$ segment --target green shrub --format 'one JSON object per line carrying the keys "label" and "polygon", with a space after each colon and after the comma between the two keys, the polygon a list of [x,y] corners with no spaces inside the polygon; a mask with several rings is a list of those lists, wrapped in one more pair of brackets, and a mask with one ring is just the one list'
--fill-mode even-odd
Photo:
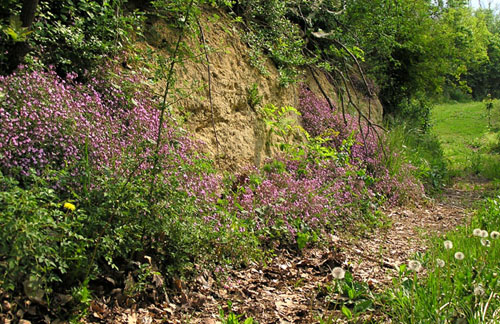
{"label": "green shrub", "polygon": [[40,178],[33,177],[34,184],[28,189],[19,188],[17,181],[0,174],[0,287],[8,291],[24,291],[27,297],[42,303],[50,303],[51,297],[54,287],[61,286],[70,287],[83,277],[87,268],[90,241],[82,233],[89,216],[77,205],[67,204],[55,191],[48,186],[46,181]]}
{"label": "green shrub", "polygon": [[459,87],[453,86],[448,86],[444,88],[444,93],[442,94],[442,98],[441,100],[445,102],[468,102],[472,100],[472,96],[465,90]]}
{"label": "green shrub", "polygon": [[[33,54],[26,58],[33,63],[46,66],[53,65],[61,76],[74,71],[81,77],[88,71],[92,71],[102,64],[104,58],[116,55],[136,35],[141,33],[141,25],[143,21],[143,15],[137,11],[124,13],[124,4],[128,1],[108,0],[102,2],[87,0],[57,1],[43,1],[39,3],[31,34],[28,39],[33,50]],[[0,72],[5,73],[7,68],[6,53],[13,44],[9,38],[1,36],[0,41],[0,49],[4,49],[0,54]],[[19,15],[20,9],[18,5],[10,7],[8,12],[11,17]]]}
{"label": "green shrub", "polygon": [[[163,272],[172,275],[193,269],[194,261],[202,263],[202,259],[208,258],[217,252],[210,247],[221,246],[216,242],[218,234],[213,232],[213,222],[204,222],[201,212],[202,208],[210,208],[207,201],[200,207],[200,202],[183,187],[182,180],[177,174],[167,177],[160,175],[152,192],[149,175],[143,174],[129,178],[111,178],[104,176],[96,178],[93,182],[96,188],[90,192],[85,204],[92,221],[87,225],[88,235],[101,235],[96,260],[106,268],[110,267],[118,270],[126,266],[128,262],[144,255],[151,256],[155,261],[155,265]],[[179,165],[187,173],[192,172]]]}
{"label": "green shrub", "polygon": [[301,3],[292,3],[289,1],[246,0],[237,2],[231,6],[235,13],[244,19],[237,19],[245,24],[245,32],[242,36],[243,40],[250,46],[250,50],[251,64],[258,68],[264,74],[268,73],[264,65],[264,61],[263,56],[266,55],[273,60],[279,70],[279,82],[281,86],[285,87],[298,81],[300,74],[299,68],[313,61],[304,54],[306,42],[301,34],[300,27],[289,16],[294,14],[291,8]]}

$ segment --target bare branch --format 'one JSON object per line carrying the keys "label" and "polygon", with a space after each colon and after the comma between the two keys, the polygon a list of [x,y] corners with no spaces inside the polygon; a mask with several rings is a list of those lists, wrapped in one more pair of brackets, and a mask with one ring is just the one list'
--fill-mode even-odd
{"label": "bare branch", "polygon": [[199,28],[201,41],[203,46],[204,53],[206,61],[208,78],[208,85],[209,101],[211,112],[212,125],[215,138],[217,155],[216,153],[216,159],[218,162],[219,150],[220,142],[219,142],[215,124],[214,109],[212,97],[212,93],[211,72],[211,65],[210,60],[208,54],[206,40],[202,26],[198,18],[197,19],[197,23]]}
{"label": "bare branch", "polygon": [[[341,77],[345,86],[347,95],[349,100],[349,102],[356,110],[358,114],[358,118],[363,118],[366,122],[369,129],[371,128],[375,133],[380,144],[384,157],[387,157],[387,153],[386,153],[384,145],[382,145],[382,139],[377,131],[375,127],[379,128],[385,132],[386,130],[385,128],[377,124],[372,122],[370,119],[365,116],[359,107],[354,101],[350,92],[348,85],[347,80],[344,75],[343,72],[335,68],[335,69]],[[362,128],[362,124],[359,124],[359,127]]]}
{"label": "bare branch", "polygon": [[335,39],[332,39],[334,43],[338,45],[348,53],[354,61],[358,69],[358,70],[362,77],[365,86],[370,97],[373,97],[374,95],[372,92],[362,68],[357,58],[344,44],[339,41]]}
{"label": "bare branch", "polygon": [[167,98],[170,91],[170,87],[174,76],[174,70],[176,59],[180,49],[181,42],[184,36],[186,27],[194,1],[195,0],[191,0],[186,10],[185,16],[186,18],[183,23],[181,31],[179,34],[176,44],[175,49],[173,53],[171,63],[169,69],[167,73],[167,78],[165,88],[163,95],[162,102],[160,108],[160,114],[159,119],[158,132],[155,145],[153,166],[152,171],[152,177],[149,194],[151,199],[158,171],[158,167],[160,146],[165,116],[165,112],[167,108]]}

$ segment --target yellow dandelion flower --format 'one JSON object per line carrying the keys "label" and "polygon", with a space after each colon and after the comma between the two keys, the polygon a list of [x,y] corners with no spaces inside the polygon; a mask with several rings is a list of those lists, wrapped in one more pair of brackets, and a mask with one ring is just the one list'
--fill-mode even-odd
{"label": "yellow dandelion flower", "polygon": [[67,202],[65,204],[64,202],[63,208],[68,209],[66,210],[74,211],[76,210],[76,206],[74,204]]}

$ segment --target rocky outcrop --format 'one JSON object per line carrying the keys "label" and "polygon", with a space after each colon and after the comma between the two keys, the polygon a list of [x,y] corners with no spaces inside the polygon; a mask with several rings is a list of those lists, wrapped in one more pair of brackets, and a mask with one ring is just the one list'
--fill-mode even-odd
{"label": "rocky outcrop", "polygon": [[[204,16],[200,23],[203,29],[203,35],[199,34],[197,39],[190,39],[186,41],[192,52],[192,58],[178,65],[176,72],[176,87],[182,90],[183,95],[178,95],[177,108],[185,123],[184,126],[198,139],[206,143],[207,153],[218,160],[221,168],[227,170],[234,170],[250,164],[260,165],[264,159],[273,153],[266,127],[258,111],[258,107],[268,104],[298,107],[298,83],[284,87],[280,85],[278,70],[270,59],[263,59],[262,66],[269,72],[265,74],[252,65],[249,47],[241,40],[240,33],[230,20],[219,13],[219,18]],[[148,26],[146,36],[148,47],[159,53],[170,55],[167,49],[175,43],[177,35],[161,20],[156,20]],[[316,81],[309,70],[305,69],[301,80],[312,90],[321,96],[320,87],[337,105],[336,89],[319,70],[315,73]],[[382,107],[377,98],[369,98],[359,94],[354,100],[375,121],[380,121],[382,117]],[[208,58],[210,69],[210,79],[208,73],[204,48],[208,49]],[[256,99],[260,99],[258,105],[251,104]],[[212,106],[209,99],[210,87]]]}

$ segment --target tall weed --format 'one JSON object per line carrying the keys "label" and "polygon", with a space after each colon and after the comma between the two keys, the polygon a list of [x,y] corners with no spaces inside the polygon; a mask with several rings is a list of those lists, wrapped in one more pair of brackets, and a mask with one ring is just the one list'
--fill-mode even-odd
{"label": "tall weed", "polygon": [[447,162],[438,139],[431,131],[424,132],[419,128],[402,122],[391,128],[387,137],[387,144],[391,153],[385,160],[391,174],[400,177],[413,176],[422,181],[428,193],[435,193],[441,190],[448,180]]}

